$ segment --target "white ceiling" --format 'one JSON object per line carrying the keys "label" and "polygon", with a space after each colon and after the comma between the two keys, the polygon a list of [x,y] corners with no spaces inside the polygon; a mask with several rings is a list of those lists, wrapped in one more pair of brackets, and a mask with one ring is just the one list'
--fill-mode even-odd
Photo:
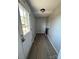
{"label": "white ceiling", "polygon": [[[50,15],[56,7],[60,2],[60,0],[28,0],[30,7],[31,5],[32,12],[33,12],[35,16],[40,17],[46,17]],[[45,10],[45,12],[43,13],[39,10],[43,8],[44,8]]]}

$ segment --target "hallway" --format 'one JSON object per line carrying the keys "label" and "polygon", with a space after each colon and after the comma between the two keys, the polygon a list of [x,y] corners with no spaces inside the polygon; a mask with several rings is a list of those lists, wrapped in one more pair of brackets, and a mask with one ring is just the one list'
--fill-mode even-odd
{"label": "hallway", "polygon": [[48,38],[44,35],[46,34],[37,34],[35,38],[34,42],[32,46],[29,54],[28,59],[57,59],[57,54],[51,44],[48,40]]}
{"label": "hallway", "polygon": [[[61,4],[60,2],[62,1],[58,0],[46,0],[48,1],[44,0],[39,1],[41,0],[19,0],[18,3],[19,3],[18,6],[19,7],[18,12],[18,28],[19,34],[18,32],[19,37],[18,42],[19,40],[18,47],[19,45],[18,50],[19,50],[18,53],[19,54],[18,58],[21,59],[58,59],[59,52],[61,48],[61,43],[60,45],[61,41]],[[48,33],[47,36],[44,34],[42,34],[47,32]],[[47,29],[49,30],[46,30]]]}

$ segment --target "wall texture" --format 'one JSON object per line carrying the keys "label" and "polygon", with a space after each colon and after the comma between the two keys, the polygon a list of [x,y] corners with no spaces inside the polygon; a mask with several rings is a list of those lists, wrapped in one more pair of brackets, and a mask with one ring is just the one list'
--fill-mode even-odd
{"label": "wall texture", "polygon": [[46,26],[46,22],[47,18],[42,18],[44,17],[40,18],[36,18],[36,33],[45,33]]}
{"label": "wall texture", "polygon": [[[23,43],[21,43],[19,44],[23,46],[23,51],[25,59],[27,59],[28,54],[32,45],[36,32],[35,31],[35,19],[31,12],[31,11],[28,5],[25,1],[23,3],[23,0],[18,1],[22,4],[29,13],[30,18],[29,16],[30,20],[29,18],[30,22],[30,32],[29,32],[24,36],[25,40]],[[19,31],[21,36],[22,33],[22,30]],[[18,25],[21,26],[21,24]],[[19,59],[21,59],[20,57]],[[19,50],[20,50],[20,49],[19,48]]]}
{"label": "wall texture", "polygon": [[48,19],[47,26],[49,29],[48,36],[49,40],[54,47],[57,53],[59,53],[61,46],[61,15],[60,14],[61,10],[59,9],[61,9],[60,4],[49,17]]}

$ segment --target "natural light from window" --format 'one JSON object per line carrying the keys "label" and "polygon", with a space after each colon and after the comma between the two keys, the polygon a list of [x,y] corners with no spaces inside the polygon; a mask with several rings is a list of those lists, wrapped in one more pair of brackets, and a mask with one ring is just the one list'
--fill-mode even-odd
{"label": "natural light from window", "polygon": [[22,26],[23,34],[24,35],[30,31],[30,27],[29,18],[29,14],[24,7],[20,4],[19,3],[19,8],[21,21]]}

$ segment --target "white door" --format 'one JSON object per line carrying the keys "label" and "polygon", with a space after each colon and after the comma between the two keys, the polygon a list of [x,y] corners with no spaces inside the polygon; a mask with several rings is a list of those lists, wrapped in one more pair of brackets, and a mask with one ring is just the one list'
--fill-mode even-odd
{"label": "white door", "polygon": [[22,37],[20,36],[24,33],[22,33],[21,23],[19,9],[18,12],[18,55],[19,59],[25,59],[23,48]]}

